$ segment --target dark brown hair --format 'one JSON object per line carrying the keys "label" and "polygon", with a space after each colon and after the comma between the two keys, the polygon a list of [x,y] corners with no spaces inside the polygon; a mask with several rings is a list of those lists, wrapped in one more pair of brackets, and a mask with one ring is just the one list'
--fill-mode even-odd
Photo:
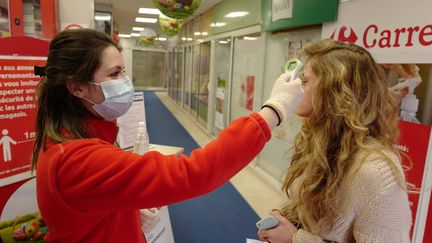
{"label": "dark brown hair", "polygon": [[[67,87],[67,83],[83,83],[92,81],[94,74],[101,64],[101,60],[102,52],[110,46],[114,46],[121,52],[121,47],[107,34],[90,29],[75,29],[61,32],[54,37],[50,44],[46,67],[44,69],[46,76],[41,79],[38,89],[37,95],[36,140],[33,148],[32,159],[32,171],[36,168],[38,156],[41,149],[43,149],[48,139],[54,142],[63,142],[72,139],[83,138],[87,138],[88,136],[83,123],[83,119],[91,115],[79,99],[70,93]],[[68,136],[64,136],[62,129],[68,130]]]}

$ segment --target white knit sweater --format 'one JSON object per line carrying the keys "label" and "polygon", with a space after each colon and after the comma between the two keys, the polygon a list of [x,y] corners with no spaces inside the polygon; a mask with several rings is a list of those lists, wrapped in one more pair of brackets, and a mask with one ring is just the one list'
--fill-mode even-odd
{"label": "white knit sweater", "polygon": [[[337,214],[333,217],[334,225],[330,232],[320,232],[319,227],[311,221],[308,221],[310,228],[304,228],[299,230],[294,239],[293,243],[314,242],[336,242],[387,243],[410,242],[410,229],[412,220],[409,205],[407,193],[400,187],[393,174],[388,162],[378,155],[369,156],[358,170],[353,169],[345,178],[338,194],[339,203],[335,206]],[[387,153],[397,164],[400,171],[401,169],[399,160],[396,155]],[[330,221],[325,219],[319,222],[327,223]]]}

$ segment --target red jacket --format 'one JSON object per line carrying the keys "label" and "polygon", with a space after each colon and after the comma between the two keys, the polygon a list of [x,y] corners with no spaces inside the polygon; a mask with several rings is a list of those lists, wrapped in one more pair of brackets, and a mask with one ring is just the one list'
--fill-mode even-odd
{"label": "red jacket", "polygon": [[208,193],[226,182],[250,162],[261,150],[271,136],[269,127],[262,117],[255,113],[249,116],[237,119],[226,129],[220,133],[220,137],[201,149],[194,150],[189,156],[165,156],[157,152],[149,152],[142,156],[125,151],[113,146],[117,131],[115,123],[97,120],[91,122],[94,128],[89,132],[95,139],[86,139],[74,140],[58,144],[47,144],[46,151],[41,151],[37,166],[37,193],[38,205],[42,215],[47,224],[49,231],[45,239],[49,242],[112,242],[119,243],[146,242],[140,228],[138,209],[164,206]]}

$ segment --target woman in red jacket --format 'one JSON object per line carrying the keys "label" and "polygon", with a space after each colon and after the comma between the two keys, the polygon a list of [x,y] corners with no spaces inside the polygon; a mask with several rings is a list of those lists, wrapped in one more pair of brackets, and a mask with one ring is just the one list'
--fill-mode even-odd
{"label": "woman in red jacket", "polygon": [[289,76],[284,74],[275,82],[270,98],[259,112],[238,119],[221,132],[220,137],[203,148],[193,151],[189,157],[164,156],[157,152],[149,152],[141,156],[121,149],[113,145],[117,135],[116,118],[124,114],[131,106],[133,95],[133,86],[131,80],[126,76],[120,47],[108,35],[88,29],[62,31],[51,41],[46,67],[38,72],[43,76],[38,92],[37,136],[33,152],[33,169],[37,169],[37,195],[39,208],[49,230],[45,239],[50,242],[145,242],[140,226],[139,209],[157,207],[178,202],[205,194],[217,188],[227,181],[250,162],[259,152],[271,136],[270,130],[283,121],[296,108],[303,93],[299,79],[287,83]]}

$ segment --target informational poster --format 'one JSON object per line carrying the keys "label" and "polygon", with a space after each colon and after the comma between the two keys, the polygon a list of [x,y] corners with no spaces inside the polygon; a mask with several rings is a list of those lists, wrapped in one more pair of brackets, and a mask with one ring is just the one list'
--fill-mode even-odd
{"label": "informational poster", "polygon": [[46,61],[44,60],[16,60],[0,59],[0,149],[0,187],[9,184],[31,177],[30,171],[31,167],[30,158],[36,134],[35,132],[36,102],[35,92],[40,79],[40,77],[34,75],[33,70],[35,65],[44,66]]}
{"label": "informational poster", "polygon": [[36,99],[35,92],[41,77],[33,75],[34,65],[44,66],[46,61],[45,58],[23,57],[17,57],[12,59],[0,59],[0,170],[0,236],[4,242],[11,242],[13,237],[17,238],[30,236],[36,239],[34,235],[24,235],[25,228],[24,224],[31,224],[39,220],[34,185],[34,179],[28,180],[35,177],[31,172],[31,155],[35,137]]}
{"label": "informational poster", "polygon": [[146,125],[145,107],[144,102],[144,93],[141,91],[135,91],[134,95],[134,99],[133,103],[131,107],[127,112],[127,113],[117,119],[117,123],[119,127],[119,131],[117,139],[119,146],[123,149],[132,149],[134,143],[137,136],[138,128],[138,123],[143,121]]}
{"label": "informational poster", "polygon": [[[422,189],[423,177],[427,155],[429,142],[430,139],[431,127],[410,122],[401,121],[399,122],[400,138],[398,143],[394,146],[399,150],[402,155],[402,164],[405,172],[409,193],[409,198],[411,210],[413,218],[413,222],[416,222],[416,217],[418,209],[420,193]],[[416,133],[416,137],[412,135]]]}
{"label": "informational poster", "polygon": [[272,0],[272,22],[276,21],[280,19],[285,19],[292,18],[293,12],[293,0]]}

